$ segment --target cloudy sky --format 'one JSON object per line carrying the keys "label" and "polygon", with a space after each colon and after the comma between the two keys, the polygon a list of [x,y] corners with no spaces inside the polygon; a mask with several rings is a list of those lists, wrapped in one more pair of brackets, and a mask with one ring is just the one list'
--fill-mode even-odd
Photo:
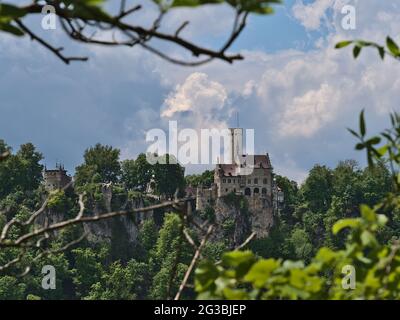
{"label": "cloudy sky", "polygon": [[[255,129],[257,153],[269,152],[275,171],[300,182],[315,163],[335,166],[339,160],[353,158],[363,163],[364,155],[353,151],[354,140],[345,128],[357,126],[358,113],[365,107],[371,134],[381,130],[388,124],[388,112],[399,109],[400,85],[400,64],[388,59],[382,63],[375,52],[367,51],[355,62],[350,49],[334,50],[334,46],[339,40],[360,38],[382,42],[388,34],[396,39],[400,29],[400,4],[398,0],[318,0],[314,1],[286,0],[284,6],[277,7],[275,16],[251,16],[247,27],[231,50],[243,54],[246,59],[231,65],[216,61],[201,67],[191,68],[170,64],[138,48],[114,49],[68,45],[59,30],[47,31],[44,35],[55,42],[63,42],[69,53],[90,55],[89,62],[64,65],[50,53],[27,39],[18,39],[0,34],[0,137],[16,149],[22,143],[32,141],[45,156],[44,162],[50,167],[60,160],[71,171],[81,162],[84,149],[98,142],[120,148],[124,158],[131,158],[146,150],[145,135],[150,128],[166,128],[169,120],[177,120],[179,128],[229,127],[236,124],[235,113],[239,110],[241,127]],[[170,13],[165,21],[165,28],[173,28],[188,19],[192,22],[181,34],[211,47],[220,43],[231,29],[233,11],[225,6],[208,6],[201,9],[176,10]],[[356,7],[356,30],[346,31],[341,27],[342,9],[347,3]],[[140,18],[146,20],[154,14],[153,6],[146,6]],[[189,172],[199,171],[204,168],[190,167]]]}

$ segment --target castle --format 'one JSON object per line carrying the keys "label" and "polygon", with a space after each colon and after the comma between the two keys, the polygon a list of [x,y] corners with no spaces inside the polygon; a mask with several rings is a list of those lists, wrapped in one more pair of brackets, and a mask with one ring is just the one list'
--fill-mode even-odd
{"label": "castle", "polygon": [[279,206],[283,201],[283,193],[277,186],[274,179],[273,168],[268,153],[259,155],[253,155],[243,154],[243,128],[230,128],[230,137],[231,163],[217,164],[214,170],[214,184],[209,188],[197,187],[196,192],[196,209],[201,211],[213,204],[220,199],[229,194],[233,194],[245,196],[249,205],[249,209],[252,213],[258,227],[253,228],[257,232],[258,236],[265,236],[268,232],[273,222],[273,216]]}
{"label": "castle", "polygon": [[44,184],[45,188],[49,191],[51,191],[64,188],[66,186],[72,181],[72,179],[67,173],[63,165],[59,164],[56,164],[56,169],[50,170],[48,170],[45,166],[43,173]]}

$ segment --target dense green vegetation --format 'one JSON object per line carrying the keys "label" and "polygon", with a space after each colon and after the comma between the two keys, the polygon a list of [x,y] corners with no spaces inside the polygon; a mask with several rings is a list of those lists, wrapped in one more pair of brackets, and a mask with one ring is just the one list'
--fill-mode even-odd
{"label": "dense green vegetation", "polygon": [[[277,183],[285,193],[285,200],[284,205],[276,219],[275,224],[271,231],[270,237],[253,241],[249,247],[260,256],[309,261],[315,254],[321,246],[327,246],[333,249],[337,249],[343,245],[346,235],[333,236],[331,232],[333,224],[343,218],[360,216],[360,204],[375,205],[392,189],[392,182],[390,172],[384,164],[380,163],[374,168],[361,169],[354,160],[341,161],[334,169],[319,165],[314,166],[310,171],[308,177],[298,189],[295,183],[284,177],[277,176]],[[396,233],[397,225],[392,224],[384,231],[386,240]]]}
{"label": "dense green vegetation", "polygon": [[[373,165],[363,169],[353,160],[342,161],[334,169],[315,164],[301,186],[285,177],[276,176],[277,183],[285,194],[285,201],[275,218],[275,224],[268,238],[252,240],[247,247],[250,251],[225,253],[230,249],[227,242],[210,241],[202,252],[205,259],[196,272],[196,289],[202,297],[231,298],[378,298],[398,297],[393,285],[398,283],[398,259],[393,257],[391,245],[400,233],[400,214],[396,205],[383,208],[384,203],[396,196],[397,186],[393,179],[393,167],[384,156],[395,150],[386,147],[374,152],[373,145],[364,142]],[[0,276],[0,299],[171,299],[176,293],[193,256],[194,250],[184,237],[181,216],[175,213],[160,212],[158,218],[144,220],[141,224],[135,246],[125,246],[118,237],[111,242],[82,242],[64,251],[32,262],[32,271],[23,278],[17,278],[18,268],[11,269]],[[148,164],[143,153],[137,159],[119,161],[119,150],[108,146],[96,145],[85,152],[83,164],[76,171],[77,189],[86,192],[86,201],[92,205],[102,203],[101,183],[113,182],[114,198],[140,197],[148,184],[153,183],[154,193],[170,198],[177,188],[183,190],[184,185],[210,185],[213,178],[212,171],[183,178],[183,169],[177,164],[162,166]],[[0,208],[7,213],[1,216],[0,226],[13,217],[24,220],[41,204],[46,193],[41,185],[42,156],[32,144],[23,145],[14,155],[5,142],[1,141],[1,151],[10,151],[10,156],[0,163],[0,181],[8,181],[1,186]],[[51,193],[48,205],[50,212],[61,212],[67,217],[73,217],[79,209],[75,192],[68,190]],[[341,268],[345,263],[357,266],[357,289],[350,292],[340,290]],[[56,290],[41,289],[42,265],[53,265],[57,271]],[[59,248],[82,232],[82,226],[77,226],[62,231],[50,245],[54,248]],[[4,264],[16,254],[15,249],[0,249],[0,264]],[[231,195],[225,200],[240,207],[247,205],[238,197]],[[182,298],[196,298],[194,290],[190,287],[184,290]],[[198,212],[199,217],[212,222],[215,216],[206,212]],[[390,263],[392,272],[382,274],[377,272]],[[384,282],[387,289],[377,294],[377,288]],[[240,289],[242,283],[250,284],[249,290]],[[189,233],[197,240],[196,232],[189,229]],[[34,254],[27,251],[26,262]],[[354,231],[341,230],[350,226]],[[22,230],[15,229],[15,237]],[[188,281],[194,283],[193,274]],[[214,264],[222,258],[221,264]]]}

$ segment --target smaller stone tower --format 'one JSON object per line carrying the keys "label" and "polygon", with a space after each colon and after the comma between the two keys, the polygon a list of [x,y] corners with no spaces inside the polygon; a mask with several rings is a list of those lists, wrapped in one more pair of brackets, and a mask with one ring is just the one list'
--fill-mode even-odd
{"label": "smaller stone tower", "polygon": [[49,170],[45,167],[43,174],[45,188],[50,191],[51,191],[64,188],[69,183],[70,183],[72,179],[68,174],[67,176],[67,172],[62,164],[56,164],[56,169]]}

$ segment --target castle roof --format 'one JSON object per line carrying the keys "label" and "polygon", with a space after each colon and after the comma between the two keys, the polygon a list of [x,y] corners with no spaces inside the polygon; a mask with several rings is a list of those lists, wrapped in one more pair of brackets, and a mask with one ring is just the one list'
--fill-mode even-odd
{"label": "castle roof", "polygon": [[243,154],[241,163],[245,164],[243,165],[250,164],[250,166],[253,162],[253,157],[254,159],[254,168],[261,168],[268,169],[272,168],[268,153],[264,155],[253,155],[255,156],[249,155],[244,155]]}
{"label": "castle roof", "polygon": [[[255,169],[272,169],[272,168],[268,153],[264,155],[242,155],[241,164],[240,166],[237,164],[219,164],[218,169],[222,175],[227,177],[230,176],[239,176],[240,172],[239,171],[240,167],[246,167],[247,166],[252,167]],[[254,165],[252,164],[254,160]]]}

